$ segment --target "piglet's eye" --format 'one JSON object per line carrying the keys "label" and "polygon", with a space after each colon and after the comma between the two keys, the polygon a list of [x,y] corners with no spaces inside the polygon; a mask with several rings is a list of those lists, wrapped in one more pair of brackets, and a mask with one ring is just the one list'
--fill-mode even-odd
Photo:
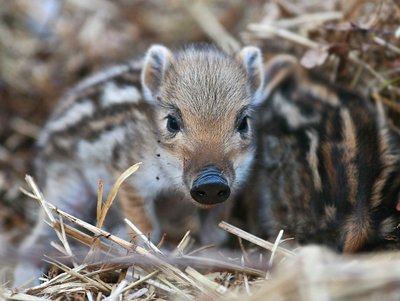
{"label": "piglet's eye", "polygon": [[174,134],[180,131],[181,129],[181,128],[177,119],[177,118],[171,115],[168,115],[167,118],[167,129],[169,132]]}
{"label": "piglet's eye", "polygon": [[237,131],[240,133],[244,133],[248,132],[248,117],[246,116],[244,116],[240,121],[237,127]]}

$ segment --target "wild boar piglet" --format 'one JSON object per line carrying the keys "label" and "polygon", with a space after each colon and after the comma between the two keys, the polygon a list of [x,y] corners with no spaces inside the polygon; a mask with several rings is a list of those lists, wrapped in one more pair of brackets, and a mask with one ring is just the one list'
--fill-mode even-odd
{"label": "wild boar piglet", "polygon": [[[199,212],[201,243],[221,244],[226,236],[217,226],[219,220],[229,214],[231,200],[243,184],[254,156],[255,144],[251,119],[253,112],[252,108],[261,102],[264,82],[262,56],[258,47],[244,47],[236,56],[230,56],[210,45],[193,45],[174,52],[161,45],[153,45],[143,58],[99,72],[80,83],[62,98],[40,135],[38,143],[38,155],[36,159],[36,174],[47,201],[54,203],[57,207],[87,221],[93,220],[95,211],[98,179],[104,180],[104,193],[107,194],[116,178],[131,165],[142,161],[140,169],[125,181],[118,195],[122,215],[128,218],[156,243],[160,237],[159,217],[155,216],[154,201],[161,194],[184,196],[182,202],[192,202],[202,208]],[[21,247],[21,253],[30,252],[35,248],[42,250],[54,237],[53,230],[41,221]],[[26,267],[20,266],[16,274],[20,283],[33,273],[26,273]],[[117,227],[110,222],[109,228]]]}

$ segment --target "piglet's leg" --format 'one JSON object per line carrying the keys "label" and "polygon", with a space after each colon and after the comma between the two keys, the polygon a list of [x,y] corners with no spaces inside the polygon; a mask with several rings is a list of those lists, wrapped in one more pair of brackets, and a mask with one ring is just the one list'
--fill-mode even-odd
{"label": "piglet's leg", "polygon": [[[144,234],[150,238],[152,242],[157,243],[160,238],[161,234],[160,227],[155,215],[154,200],[144,200],[142,196],[138,192],[135,188],[127,184],[123,184],[120,189],[118,196],[121,202],[121,207],[123,211],[124,216],[128,219]],[[133,236],[135,237],[135,233]]]}
{"label": "piglet's leg", "polygon": [[[36,285],[40,283],[38,279],[46,268],[46,264],[42,261],[45,254],[51,257],[54,250],[50,245],[51,241],[59,242],[55,232],[45,221],[46,217],[41,208],[37,208],[40,212],[36,225],[30,234],[26,238],[21,245],[18,252],[19,258],[19,262],[14,272],[14,287],[19,287],[23,284],[28,285],[28,281]],[[88,188],[84,183],[79,173],[74,171],[73,169],[69,170],[64,168],[60,173],[55,172],[54,177],[49,178],[43,191],[45,200],[55,205],[60,209],[69,213],[83,220],[87,220],[89,215],[93,213],[93,206],[96,202],[96,198],[91,198]],[[74,254],[79,254],[79,250],[74,250]]]}

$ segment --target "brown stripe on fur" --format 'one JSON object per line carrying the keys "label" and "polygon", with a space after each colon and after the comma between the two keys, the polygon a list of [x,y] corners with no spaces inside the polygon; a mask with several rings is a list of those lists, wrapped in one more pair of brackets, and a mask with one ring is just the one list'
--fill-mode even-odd
{"label": "brown stripe on fur", "polygon": [[93,86],[86,89],[78,93],[72,92],[68,93],[61,98],[58,105],[53,112],[51,119],[58,119],[62,117],[77,103],[82,100],[89,101],[95,104],[98,97],[102,92],[104,87],[102,86]]}
{"label": "brown stripe on fur", "polygon": [[[299,168],[298,176],[301,177],[302,183],[303,186],[304,184],[304,187],[312,187],[313,183],[311,178],[309,175],[309,171],[307,170],[305,165],[301,165]],[[312,189],[304,189],[302,192],[303,206],[304,210],[309,211],[311,210],[311,205]]]}
{"label": "brown stripe on fur", "polygon": [[[80,123],[75,124],[60,131],[50,132],[48,141],[41,152],[47,156],[57,156],[61,154],[64,156],[68,156],[73,154],[74,150],[73,146],[80,140],[86,140],[94,142],[107,129],[115,128],[126,124],[130,121],[141,120],[138,118],[132,116],[140,110],[141,114],[150,116],[151,113],[146,105],[139,103],[140,104],[122,105],[117,109],[118,106],[114,106],[115,113],[113,113],[109,110],[102,115],[85,120]],[[140,137],[136,136],[136,140]]]}
{"label": "brown stripe on fur", "polygon": [[383,107],[381,101],[376,101],[377,115],[379,130],[378,141],[379,155],[379,160],[381,161],[382,169],[378,179],[376,180],[372,190],[371,205],[372,208],[379,206],[382,200],[382,191],[389,176],[394,170],[394,165],[397,159],[391,152],[389,137],[389,130]]}
{"label": "brown stripe on fur", "polygon": [[329,187],[331,187],[333,192],[337,195],[339,191],[338,190],[338,186],[336,168],[333,164],[332,151],[332,143],[324,143],[321,147],[322,158],[324,166],[325,171],[328,177],[329,183],[330,183]]}
{"label": "brown stripe on fur", "polygon": [[330,121],[326,122],[325,123],[325,129],[326,135],[327,137],[331,137],[335,134],[337,130],[336,125],[337,127],[336,122],[332,121],[334,120],[335,113],[336,114],[335,110],[332,110],[327,113],[327,118],[325,119]]}
{"label": "brown stripe on fur", "polygon": [[131,115],[130,112],[126,113],[127,112],[121,112],[121,113],[114,115],[105,116],[103,119],[99,119],[95,120],[89,122],[88,125],[89,128],[92,133],[96,133],[100,131],[103,131],[106,127],[110,127],[111,128],[123,124],[128,120],[129,120]]}
{"label": "brown stripe on fur", "polygon": [[346,173],[349,193],[348,198],[349,202],[354,206],[356,203],[357,196],[358,178],[358,171],[355,162],[357,151],[356,129],[350,115],[349,111],[346,109],[342,109],[340,112],[342,120],[342,132],[344,148],[343,155],[343,160],[346,167]]}
{"label": "brown stripe on fur", "polygon": [[362,212],[359,211],[355,213],[345,222],[344,229],[344,238],[343,253],[354,253],[360,250],[367,241],[369,236],[371,232],[371,226],[370,221],[367,210],[365,210]]}
{"label": "brown stripe on fur", "polygon": [[140,79],[141,74],[139,69],[139,71],[135,72],[127,72],[122,74],[118,77],[113,80],[118,84],[122,84],[121,83],[125,85],[133,85],[138,88],[141,88]]}
{"label": "brown stripe on fur", "polygon": [[120,189],[119,193],[119,197],[121,202],[121,206],[123,210],[125,216],[139,228],[144,234],[148,235],[153,231],[153,227],[143,199],[141,197],[135,190],[132,186],[128,186],[127,184],[123,184]]}
{"label": "brown stripe on fur", "polygon": [[[141,63],[133,61],[128,65],[115,66],[121,68],[120,72],[118,72],[107,75],[107,70],[111,70],[111,68],[95,74],[85,79],[78,85],[67,93],[64,97],[61,98],[58,105],[55,109],[54,113],[52,114],[53,118],[59,118],[73,106],[77,102],[83,99],[89,99],[95,104],[99,100],[99,96],[103,91],[105,82],[112,80],[118,83],[119,79],[125,82],[129,82],[136,87],[141,87],[140,80],[140,75],[141,69],[137,66]],[[104,72],[105,76],[91,82],[89,81],[92,79],[103,74]]]}
{"label": "brown stripe on fur", "polygon": [[115,105],[110,109],[102,111],[98,111],[98,116],[86,120],[81,124],[76,124],[73,126],[65,129],[64,131],[52,134],[52,136],[57,135],[63,135],[63,134],[90,140],[95,138],[102,133],[108,128],[112,128],[126,124],[129,122],[134,122],[138,123],[147,118],[152,118],[152,112],[150,107],[144,103],[139,103],[135,104],[129,104]]}
{"label": "brown stripe on fur", "polygon": [[321,191],[322,187],[320,173],[319,175],[318,167],[319,163],[317,154],[318,144],[319,143],[317,134],[316,133],[312,131],[308,131],[307,134],[310,140],[310,146],[309,150],[307,154],[307,159],[312,173],[314,186],[316,190],[317,191]]}

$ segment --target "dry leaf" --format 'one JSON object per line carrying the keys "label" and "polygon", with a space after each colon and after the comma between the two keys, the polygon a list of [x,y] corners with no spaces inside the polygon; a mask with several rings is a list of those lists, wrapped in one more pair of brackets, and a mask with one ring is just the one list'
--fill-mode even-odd
{"label": "dry leaf", "polygon": [[321,65],[324,64],[329,56],[329,48],[325,48],[315,49],[309,49],[303,56],[300,61],[301,64],[306,68],[311,69]]}

